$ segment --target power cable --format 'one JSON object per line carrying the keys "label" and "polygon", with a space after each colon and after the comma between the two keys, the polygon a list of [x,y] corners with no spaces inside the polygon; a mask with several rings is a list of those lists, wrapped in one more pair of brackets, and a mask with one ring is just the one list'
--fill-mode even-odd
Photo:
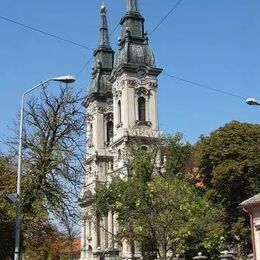
{"label": "power cable", "polygon": [[0,15],[0,19],[4,20],[11,23],[15,24],[28,29],[32,31],[34,31],[48,36],[59,40],[76,46],[82,48],[93,51],[94,49],[89,47],[75,42],[64,38],[60,36],[52,34],[34,27],[30,26],[20,22],[14,20]]}
{"label": "power cable", "polygon": [[164,75],[168,77],[173,78],[177,80],[185,82],[198,87],[206,89],[223,94],[234,97],[245,100],[246,98],[242,96],[235,94],[219,89],[215,88],[202,84],[189,80],[173,75],[172,75],[168,73],[163,72],[162,75]]}
{"label": "power cable", "polygon": [[170,15],[181,3],[182,1],[183,3],[183,0],[179,0],[170,10],[161,20],[154,28],[149,34],[148,36],[151,36],[163,23]]}
{"label": "power cable", "polygon": [[[161,20],[154,28],[149,34],[148,36],[152,35],[160,26],[169,16],[178,6],[179,5],[180,5],[183,0],[179,0],[170,10]],[[80,75],[86,68],[93,58],[93,56],[79,71],[76,75],[76,78],[80,76]],[[111,32],[109,35],[109,37],[115,32],[120,25],[120,24],[119,22]]]}
{"label": "power cable", "polygon": [[78,78],[81,74],[86,68],[93,59],[93,55],[86,63],[86,64],[83,65],[83,66],[76,75],[75,78],[78,79]]}
{"label": "power cable", "polygon": [[[28,29],[59,40],[88,50],[94,51],[94,49],[84,45],[75,42],[56,35],[49,33],[28,25],[22,23],[6,17],[0,15],[0,19],[4,20]],[[167,73],[164,72],[161,74],[171,78],[188,83],[195,86],[206,89],[223,94],[234,97],[242,99],[246,99],[245,97],[235,94],[219,89],[218,89],[202,84],[189,80]],[[169,16],[184,0],[179,0],[170,10],[161,20],[154,28],[150,33],[149,36],[153,34],[162,24]],[[85,69],[89,64],[92,61],[93,57],[91,57],[87,62],[79,71],[76,75],[77,79],[80,75]],[[120,23],[118,23],[114,28],[109,35],[110,36],[114,35],[113,34],[117,29],[120,25]]]}

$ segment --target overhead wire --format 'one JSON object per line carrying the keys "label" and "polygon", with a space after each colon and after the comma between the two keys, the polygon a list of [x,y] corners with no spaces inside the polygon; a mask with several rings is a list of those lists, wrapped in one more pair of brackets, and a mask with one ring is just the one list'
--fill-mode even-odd
{"label": "overhead wire", "polygon": [[151,36],[165,21],[172,13],[172,12],[176,10],[177,8],[184,0],[179,0],[170,10],[160,21],[152,30],[149,34],[148,36]]}
{"label": "overhead wire", "polygon": [[241,99],[246,99],[246,98],[237,94],[236,94],[226,91],[212,87],[193,81],[182,78],[178,76],[172,75],[168,73],[162,72],[162,75],[164,75],[168,77],[173,78],[177,80],[185,82],[195,86],[209,90],[223,94],[234,97]]}
{"label": "overhead wire", "polygon": [[82,48],[93,51],[94,49],[82,44],[75,42],[71,40],[69,40],[57,35],[44,31],[35,27],[30,26],[20,22],[14,20],[0,15],[0,19],[4,20],[4,21],[12,23],[18,25],[22,27],[42,34],[59,40],[76,46]]}
{"label": "overhead wire", "polygon": [[[0,19],[4,20],[11,23],[15,24],[28,29],[42,34],[59,40],[91,51],[94,51],[94,49],[79,43],[66,39],[62,37],[42,30],[31,26],[0,15]],[[216,92],[230,96],[242,99],[246,99],[245,97],[229,92],[219,89],[215,88],[190,80],[164,72],[163,71],[162,75],[187,83],[191,85],[195,86]],[[160,21],[149,34],[150,37],[165,21],[177,8],[184,0],[179,0],[170,10]],[[77,79],[80,75],[85,69],[93,59],[93,55],[87,62],[79,71],[76,75]],[[117,30],[120,25],[120,23],[118,23],[114,28],[109,35],[109,37],[113,35],[113,33]]]}
{"label": "overhead wire", "polygon": [[[178,2],[174,4],[174,5],[170,10],[160,21],[152,30],[149,34],[148,36],[152,35],[170,15],[184,0],[179,0]],[[93,58],[93,57],[87,61],[87,63],[83,65],[83,66],[76,75],[76,77],[77,79],[86,68],[89,64]],[[120,23],[119,22],[111,32],[109,35],[109,37],[115,32],[120,25]]]}

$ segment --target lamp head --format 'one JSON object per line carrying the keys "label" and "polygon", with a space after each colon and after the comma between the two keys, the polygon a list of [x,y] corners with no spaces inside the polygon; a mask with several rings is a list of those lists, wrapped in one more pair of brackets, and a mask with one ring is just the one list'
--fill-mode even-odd
{"label": "lamp head", "polygon": [[253,98],[247,98],[246,101],[247,104],[250,105],[259,105],[260,107],[260,102]]}
{"label": "lamp head", "polygon": [[76,78],[70,75],[66,75],[64,76],[63,76],[52,78],[52,81],[56,81],[61,82],[67,84],[75,82],[76,79],[74,79]]}

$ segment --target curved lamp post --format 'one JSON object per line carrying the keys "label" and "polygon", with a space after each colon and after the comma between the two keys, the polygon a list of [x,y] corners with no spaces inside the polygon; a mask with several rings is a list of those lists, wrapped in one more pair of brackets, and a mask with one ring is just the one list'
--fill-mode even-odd
{"label": "curved lamp post", "polygon": [[20,120],[19,141],[18,166],[17,173],[17,193],[15,194],[10,194],[7,196],[12,202],[16,203],[16,217],[15,238],[15,245],[14,260],[20,260],[20,241],[21,221],[21,202],[20,198],[21,188],[21,182],[22,160],[22,154],[23,134],[23,130],[24,108],[24,99],[27,94],[38,88],[51,81],[55,81],[68,84],[68,83],[72,83],[75,82],[75,78],[73,76],[67,75],[66,76],[62,76],[48,79],[28,90],[22,95],[21,107],[20,112]]}

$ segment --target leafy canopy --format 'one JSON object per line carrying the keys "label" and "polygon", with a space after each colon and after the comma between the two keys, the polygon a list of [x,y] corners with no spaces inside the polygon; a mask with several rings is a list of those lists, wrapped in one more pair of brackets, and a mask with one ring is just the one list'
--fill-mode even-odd
{"label": "leafy canopy", "polygon": [[229,239],[231,244],[240,244],[245,247],[245,250],[250,248],[247,241],[249,237],[250,239],[248,218],[246,214],[240,209],[239,204],[245,200],[260,192],[260,125],[248,124],[234,121],[218,129],[212,133],[207,137],[201,137],[195,148],[195,156],[197,165],[199,168],[199,173],[206,187],[206,194],[211,201],[221,204],[227,213],[226,223],[229,227],[227,231],[230,234]]}

